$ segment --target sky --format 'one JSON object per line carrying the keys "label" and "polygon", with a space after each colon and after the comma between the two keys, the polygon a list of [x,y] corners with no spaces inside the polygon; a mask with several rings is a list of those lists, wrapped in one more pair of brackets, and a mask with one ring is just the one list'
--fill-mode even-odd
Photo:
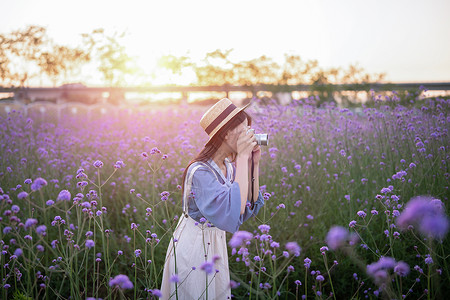
{"label": "sky", "polygon": [[98,28],[103,28],[108,32],[127,32],[124,41],[129,53],[137,58],[141,67],[148,69],[155,68],[157,58],[165,54],[188,55],[195,61],[203,58],[206,53],[218,49],[233,49],[232,56],[235,61],[254,59],[264,54],[281,63],[285,53],[300,55],[303,60],[317,60],[322,67],[347,67],[351,64],[357,64],[369,73],[387,73],[386,82],[450,82],[450,1],[446,0],[233,0],[222,1],[210,0],[79,0],[75,1],[61,0],[0,0],[0,33],[6,33],[32,25],[46,26],[48,34],[55,42],[66,45],[76,45],[81,43],[81,33],[89,33]]}

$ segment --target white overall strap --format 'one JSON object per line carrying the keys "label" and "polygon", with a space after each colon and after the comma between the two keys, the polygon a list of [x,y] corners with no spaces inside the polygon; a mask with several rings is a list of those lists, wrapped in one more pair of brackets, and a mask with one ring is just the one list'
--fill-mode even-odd
{"label": "white overall strap", "polygon": [[192,182],[195,171],[199,168],[203,166],[207,167],[213,174],[215,174],[217,181],[218,179],[216,172],[210,168],[207,163],[200,162],[196,162],[188,174],[186,178],[184,191],[183,200],[183,212],[186,216],[188,213],[188,205],[189,195],[191,191]]}

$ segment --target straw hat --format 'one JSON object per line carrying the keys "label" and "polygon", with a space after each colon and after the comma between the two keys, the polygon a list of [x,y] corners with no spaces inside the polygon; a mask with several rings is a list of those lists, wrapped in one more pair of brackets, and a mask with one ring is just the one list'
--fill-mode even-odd
{"label": "straw hat", "polygon": [[217,132],[229,121],[236,115],[241,111],[247,108],[250,104],[250,103],[240,108],[236,107],[228,98],[223,98],[205,112],[200,121],[200,124],[205,131],[209,136],[208,142],[212,139]]}

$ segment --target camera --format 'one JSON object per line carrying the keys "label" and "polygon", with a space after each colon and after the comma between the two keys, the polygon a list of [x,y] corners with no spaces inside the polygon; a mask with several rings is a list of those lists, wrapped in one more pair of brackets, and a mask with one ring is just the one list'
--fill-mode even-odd
{"label": "camera", "polygon": [[255,131],[254,129],[250,129],[247,131],[247,135],[249,132],[253,132],[255,137],[256,141],[258,145],[267,146],[268,146],[269,142],[269,135],[267,134],[256,134],[254,133]]}

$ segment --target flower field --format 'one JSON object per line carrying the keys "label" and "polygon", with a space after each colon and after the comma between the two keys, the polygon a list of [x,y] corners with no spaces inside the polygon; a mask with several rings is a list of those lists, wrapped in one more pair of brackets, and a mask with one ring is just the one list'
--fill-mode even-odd
{"label": "flower field", "polygon": [[[234,236],[228,235],[232,294],[239,299],[402,299],[443,299],[450,291],[448,227],[450,101],[440,98],[425,100],[412,99],[408,106],[400,105],[394,93],[394,97],[382,98],[374,94],[371,106],[357,110],[341,109],[332,104],[316,107],[314,98],[298,100],[288,106],[262,105],[258,100],[248,109],[257,133],[269,133],[270,145],[263,148],[260,183],[266,201],[258,216],[247,221]],[[185,166],[200,150],[207,138],[198,123],[205,109],[185,106],[111,115],[103,114],[91,119],[67,113],[59,123],[13,111],[0,118],[0,241],[2,249],[0,275],[1,299],[89,299],[158,299],[167,245],[181,213],[181,178]],[[214,272],[213,261],[193,268],[193,272]]]}

